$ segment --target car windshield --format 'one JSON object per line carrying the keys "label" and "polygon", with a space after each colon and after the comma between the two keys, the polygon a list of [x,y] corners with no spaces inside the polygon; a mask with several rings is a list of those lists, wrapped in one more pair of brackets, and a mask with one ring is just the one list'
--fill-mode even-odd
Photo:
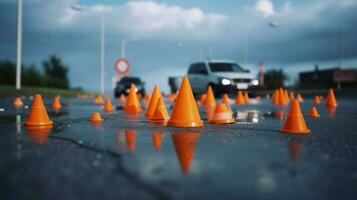
{"label": "car windshield", "polygon": [[209,65],[212,72],[237,72],[246,73],[247,71],[245,70],[240,66],[234,63],[210,63]]}
{"label": "car windshield", "polygon": [[120,83],[129,83],[140,84],[141,82],[142,81],[138,78],[134,77],[123,77],[120,81]]}

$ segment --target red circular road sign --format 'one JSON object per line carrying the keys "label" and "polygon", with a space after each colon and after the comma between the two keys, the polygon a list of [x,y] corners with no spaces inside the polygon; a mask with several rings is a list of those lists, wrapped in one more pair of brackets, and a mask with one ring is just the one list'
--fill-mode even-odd
{"label": "red circular road sign", "polygon": [[124,58],[122,58],[118,59],[115,63],[115,67],[114,65],[116,71],[120,74],[119,75],[125,76],[128,72],[130,67],[129,61],[128,60]]}

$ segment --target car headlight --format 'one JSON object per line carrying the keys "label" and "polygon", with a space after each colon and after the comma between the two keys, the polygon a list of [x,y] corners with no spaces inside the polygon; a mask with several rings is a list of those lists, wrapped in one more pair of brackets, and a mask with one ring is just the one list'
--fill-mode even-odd
{"label": "car headlight", "polygon": [[260,83],[259,82],[258,80],[252,80],[252,85],[256,86]]}
{"label": "car headlight", "polygon": [[231,80],[229,79],[223,78],[221,81],[222,85],[230,85],[231,84]]}

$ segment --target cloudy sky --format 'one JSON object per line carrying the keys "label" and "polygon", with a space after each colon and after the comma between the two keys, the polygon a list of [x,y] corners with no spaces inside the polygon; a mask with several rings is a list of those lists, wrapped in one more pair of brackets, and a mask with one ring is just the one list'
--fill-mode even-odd
{"label": "cloudy sky", "polygon": [[[247,49],[246,67],[257,73],[259,61],[263,61],[267,68],[283,68],[290,76],[292,82],[296,77],[297,72],[313,69],[314,64],[319,64],[321,69],[339,66],[340,44],[342,40],[343,68],[357,67],[357,0],[224,0],[219,1],[209,0],[134,1],[108,0],[24,0],[23,63],[40,65],[42,60],[51,54],[59,55],[70,68],[70,80],[72,86],[80,86],[88,90],[99,91],[99,39],[100,15],[104,11],[106,26],[106,51],[105,64],[106,90],[111,92],[112,77],[116,75],[113,62],[120,56],[120,44],[123,39],[137,38],[137,42],[128,42],[126,56],[133,65],[129,74],[139,76],[146,81],[149,91],[154,83],[158,83],[163,90],[168,91],[167,76],[182,76],[186,71],[189,64],[200,59],[209,57],[211,52],[213,58],[233,59],[244,65],[244,49]],[[15,61],[16,51],[16,24],[17,0],[0,0],[0,59],[10,59]],[[81,4],[84,11],[76,11],[70,8],[74,4]],[[279,26],[275,28],[268,25],[272,23]]]}

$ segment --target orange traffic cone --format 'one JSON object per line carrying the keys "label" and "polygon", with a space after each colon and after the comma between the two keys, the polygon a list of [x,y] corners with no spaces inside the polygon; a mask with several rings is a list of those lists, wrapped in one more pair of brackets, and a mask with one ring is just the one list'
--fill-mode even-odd
{"label": "orange traffic cone", "polygon": [[255,97],[255,98],[258,102],[261,98],[259,95]]}
{"label": "orange traffic cone", "polygon": [[162,141],[165,135],[164,133],[159,133],[161,132],[154,131],[152,134],[152,138],[154,149],[157,151],[159,151],[161,146]]}
{"label": "orange traffic cone", "polygon": [[321,101],[319,96],[315,96],[314,99],[314,105],[317,105],[321,103]]}
{"label": "orange traffic cone", "polygon": [[92,122],[102,122],[103,120],[99,112],[94,112],[91,116],[89,120]]}
{"label": "orange traffic cone", "polygon": [[200,98],[200,103],[201,101],[202,105],[205,105],[206,104],[207,94],[205,93],[203,94],[202,94]]}
{"label": "orange traffic cone", "polygon": [[143,100],[144,107],[147,108],[150,101],[150,97],[149,93],[145,93]]}
{"label": "orange traffic cone", "polygon": [[45,107],[40,94],[36,94],[35,96],[31,110],[26,122],[25,121],[25,126],[52,126],[53,124],[53,123],[49,118]]}
{"label": "orange traffic cone", "polygon": [[291,102],[290,101],[289,94],[287,90],[284,90],[285,98],[287,103]]}
{"label": "orange traffic cone", "polygon": [[280,110],[275,113],[277,118],[278,118],[279,121],[283,121],[284,120],[284,116],[285,114],[284,110]]}
{"label": "orange traffic cone", "polygon": [[241,91],[238,91],[236,98],[236,104],[240,105],[244,105],[245,103],[245,99]]}
{"label": "orange traffic cone", "polygon": [[130,114],[137,114],[141,112],[142,110],[136,91],[136,88],[134,84],[131,84],[130,89],[129,95],[128,95],[124,109],[124,111],[125,111]]}
{"label": "orange traffic cone", "polygon": [[295,98],[294,92],[292,91],[290,91],[289,96],[290,100],[294,100]]}
{"label": "orange traffic cone", "polygon": [[57,95],[54,99],[52,106],[53,109],[56,110],[60,110],[58,109],[62,108],[62,106],[60,102],[60,99]]}
{"label": "orange traffic cone", "polygon": [[323,100],[323,96],[321,95],[319,97],[321,102]]}
{"label": "orange traffic cone", "polygon": [[94,104],[103,104],[104,102],[103,96],[102,95],[98,95],[98,97],[94,100]]}
{"label": "orange traffic cone", "polygon": [[130,151],[133,152],[135,151],[135,147],[137,132],[132,130],[125,130],[125,135],[126,143],[129,148]]}
{"label": "orange traffic cone", "polygon": [[245,103],[249,103],[249,97],[248,92],[244,92],[243,95],[245,102]]}
{"label": "orange traffic cone", "polygon": [[200,117],[198,110],[191,88],[188,77],[186,76],[185,76],[182,81],[178,96],[170,117],[168,124],[169,126],[180,127],[199,127],[203,126],[203,122]]}
{"label": "orange traffic cone", "polygon": [[107,98],[104,105],[103,110],[105,112],[113,112],[114,110],[112,105],[111,100],[110,98]]}
{"label": "orange traffic cone", "polygon": [[299,103],[303,103],[304,101],[304,99],[303,99],[301,94],[299,94],[301,93],[297,94],[296,100],[300,101],[299,102]]}
{"label": "orange traffic cone", "polygon": [[279,90],[275,90],[274,95],[273,93],[272,103],[275,105],[279,105],[279,97],[280,99],[279,95],[280,97]]}
{"label": "orange traffic cone", "polygon": [[227,94],[224,94],[222,98],[222,101],[221,102],[227,105],[230,105],[230,99]]}
{"label": "orange traffic cone", "polygon": [[335,97],[334,92],[332,88],[330,88],[328,94],[328,95],[325,102],[325,106],[330,107],[337,107],[338,105]]}
{"label": "orange traffic cone", "polygon": [[157,84],[155,84],[151,97],[150,102],[149,102],[147,110],[145,114],[148,119],[150,119],[153,115],[155,111],[156,107],[157,104],[159,99],[161,96],[161,94],[159,88]]}
{"label": "orange traffic cone", "polygon": [[205,106],[207,107],[216,106],[216,102],[213,91],[211,87],[212,86],[208,86],[208,88],[206,94]]}
{"label": "orange traffic cone", "polygon": [[164,125],[166,125],[168,120],[169,120],[169,116],[163,99],[162,97],[159,97],[156,107],[156,108],[153,115],[150,120],[150,121],[154,123],[158,123]]}
{"label": "orange traffic cone", "polygon": [[181,167],[182,172],[187,175],[189,172],[189,170],[193,156],[195,152],[196,146],[196,144],[199,138],[199,133],[175,133],[171,135],[173,136],[172,137],[175,148],[176,154]]}
{"label": "orange traffic cone", "polygon": [[278,93],[278,105],[281,106],[286,106],[287,104],[285,95],[283,90],[281,88]]}
{"label": "orange traffic cone", "polygon": [[310,129],[307,128],[305,121],[302,114],[298,100],[293,100],[292,104],[291,104],[289,112],[284,126],[281,130],[282,132],[295,134],[299,134],[310,133]]}
{"label": "orange traffic cone", "polygon": [[211,120],[210,118],[209,121],[210,123],[219,124],[225,124],[234,123],[235,121],[235,120],[231,111],[226,104],[222,103],[221,103],[217,105],[214,111],[214,113]]}
{"label": "orange traffic cone", "polygon": [[307,116],[308,116],[312,118],[316,118],[320,117],[320,116],[315,106],[313,106],[310,110]]}
{"label": "orange traffic cone", "polygon": [[15,108],[20,108],[24,106],[22,105],[24,105],[22,100],[21,97],[16,97],[13,103],[13,104]]}
{"label": "orange traffic cone", "polygon": [[117,102],[117,107],[124,107],[126,102],[126,98],[124,94],[121,94]]}

